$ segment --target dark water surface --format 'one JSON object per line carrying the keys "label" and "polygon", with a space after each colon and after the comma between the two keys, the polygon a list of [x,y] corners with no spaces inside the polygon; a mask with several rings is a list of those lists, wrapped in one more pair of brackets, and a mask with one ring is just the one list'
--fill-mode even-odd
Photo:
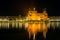
{"label": "dark water surface", "polygon": [[[0,40],[29,40],[29,36],[27,30],[24,30],[24,28],[20,29],[16,28],[18,29],[14,28],[14,29],[9,28],[11,29],[0,29]],[[55,30],[52,28],[50,28],[47,33],[47,35],[46,39],[43,38],[43,34],[39,32],[38,32],[36,36],[36,40],[60,40],[60,28],[55,28]],[[32,40],[32,35],[31,38],[30,40]]]}

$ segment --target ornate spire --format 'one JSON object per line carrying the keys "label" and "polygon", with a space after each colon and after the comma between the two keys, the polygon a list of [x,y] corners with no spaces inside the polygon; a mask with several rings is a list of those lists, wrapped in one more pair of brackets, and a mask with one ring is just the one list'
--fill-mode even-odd
{"label": "ornate spire", "polygon": [[46,8],[45,7],[43,12],[46,12]]}
{"label": "ornate spire", "polygon": [[43,14],[47,16],[48,16],[47,11],[46,13],[46,8],[44,8]]}
{"label": "ornate spire", "polygon": [[46,10],[46,8],[43,9]]}
{"label": "ornate spire", "polygon": [[35,11],[35,8],[32,9]]}
{"label": "ornate spire", "polygon": [[30,7],[29,10],[30,11],[31,11]]}
{"label": "ornate spire", "polygon": [[43,13],[47,13],[46,10],[46,8],[44,8]]}

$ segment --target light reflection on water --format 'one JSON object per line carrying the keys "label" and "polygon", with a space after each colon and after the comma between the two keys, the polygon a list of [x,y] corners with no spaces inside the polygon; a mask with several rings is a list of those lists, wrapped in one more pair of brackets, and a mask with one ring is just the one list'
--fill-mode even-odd
{"label": "light reflection on water", "polygon": [[50,25],[51,26],[54,28],[60,28],[60,22],[54,21],[56,22],[51,22]]}
{"label": "light reflection on water", "polygon": [[[10,28],[10,25],[13,29],[14,27],[19,28],[17,27],[22,28],[22,25],[24,25],[26,29],[28,27],[28,23],[22,24],[24,23],[16,22],[11,22],[13,23],[5,22],[0,22],[0,29],[1,27],[4,28]],[[55,22],[53,21],[49,23],[51,24],[49,26],[51,27],[52,25],[53,28],[58,27],[60,28],[60,22],[56,21]]]}
{"label": "light reflection on water", "polygon": [[[54,35],[58,35],[58,36],[56,36],[56,40],[59,35],[58,35],[58,33],[55,32],[53,32],[53,30],[50,29],[52,31],[52,33],[50,33],[50,31],[49,31],[49,33],[47,33],[48,36],[46,38],[49,38],[52,39],[52,38],[55,39],[55,36]],[[26,25],[27,23],[25,25],[21,23],[20,24],[16,24],[16,23],[9,24],[9,26],[10,28],[14,28],[15,27],[16,28],[16,25],[18,28],[21,28],[21,27],[26,26],[27,27],[27,25]],[[58,27],[60,27],[60,22],[52,22],[50,23],[50,27],[54,28],[54,27],[58,28]],[[20,40],[22,39],[23,40],[23,37],[26,37],[26,35],[24,34],[24,32],[21,33],[17,33],[17,35],[19,35],[17,36],[18,38],[20,38]],[[0,23],[0,27],[2,27],[2,28],[8,28],[8,23],[4,23],[2,24]],[[40,34],[39,35],[38,34],[36,35],[36,40],[38,39],[40,39],[40,40],[43,39],[42,36]],[[13,36],[16,36],[16,34],[14,35],[14,33],[12,33],[13,34]],[[8,35],[6,33],[3,34]],[[23,36],[23,34],[25,35]],[[22,36],[22,38],[20,36]],[[8,34],[11,35],[11,34]],[[49,35],[49,34],[51,34]],[[24,39],[25,40],[25,38]],[[13,24],[13,25],[12,24]],[[56,33],[56,34],[55,34]],[[51,35],[51,36],[50,35]],[[52,35],[53,35],[53,36]],[[19,37],[18,36],[19,36]],[[50,37],[49,36],[50,36]],[[12,37],[11,38],[12,38]],[[15,39],[15,38],[14,38]],[[28,39],[27,39],[28,40]]]}

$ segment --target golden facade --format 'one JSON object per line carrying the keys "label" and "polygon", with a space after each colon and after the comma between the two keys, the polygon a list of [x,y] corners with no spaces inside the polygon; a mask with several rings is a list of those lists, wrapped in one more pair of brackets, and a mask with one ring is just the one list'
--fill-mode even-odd
{"label": "golden facade", "polygon": [[[32,20],[35,21],[36,19],[36,22],[32,23],[28,23],[28,26],[29,38],[32,33],[34,37],[32,38],[35,39],[35,34],[38,32],[43,32],[43,35],[45,39],[46,37],[46,33],[48,29],[47,24],[44,22],[48,20],[49,22],[48,17],[48,16],[45,9],[42,13],[37,13],[37,11],[35,11],[35,8],[33,11],[29,11],[28,14],[28,20]],[[39,21],[37,20],[42,21],[38,23],[37,21]]]}

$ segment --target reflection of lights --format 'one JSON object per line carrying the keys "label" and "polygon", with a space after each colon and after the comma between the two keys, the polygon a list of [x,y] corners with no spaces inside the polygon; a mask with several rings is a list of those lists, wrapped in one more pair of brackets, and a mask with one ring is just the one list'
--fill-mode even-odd
{"label": "reflection of lights", "polygon": [[0,19],[1,22],[3,20],[1,19]]}
{"label": "reflection of lights", "polygon": [[[43,32],[44,39],[45,37],[46,39],[46,35],[48,27],[47,27],[49,22],[48,23],[44,22],[48,20],[49,21],[48,18],[48,16],[45,10],[44,9],[43,13],[38,14],[35,10],[33,11],[29,11],[28,16],[28,20],[41,20],[41,22],[36,24],[35,22],[31,24],[32,23],[28,23],[28,29],[29,35],[34,34],[33,35],[33,39],[35,39],[35,35],[39,30],[39,32]],[[31,36],[29,36],[29,37],[30,37]]]}
{"label": "reflection of lights", "polygon": [[25,29],[28,28],[28,23],[25,23]]}
{"label": "reflection of lights", "polygon": [[[20,27],[18,28],[22,28],[22,24],[26,25],[25,26],[25,29],[27,29],[29,33],[29,37],[30,37],[32,33],[33,35],[33,39],[35,39],[35,36],[39,30],[39,32],[43,32],[44,39],[45,37],[46,39],[46,34],[48,30],[49,27],[50,29],[50,25],[53,26],[54,29],[55,27],[60,25],[60,23],[57,21],[60,21],[60,19],[55,19],[54,17],[52,18],[48,18],[48,16],[46,12],[47,11],[43,11],[43,13],[37,13],[37,10],[36,12],[34,8],[34,11],[29,11],[28,16],[21,19],[21,18],[14,19],[10,20],[6,18],[7,19],[3,18],[5,19],[1,18],[0,19],[0,28],[9,28],[11,24],[12,28],[16,27],[16,28]],[[47,23],[46,24],[46,22],[47,22]]]}
{"label": "reflection of lights", "polygon": [[22,23],[19,22],[19,28],[22,28]]}

